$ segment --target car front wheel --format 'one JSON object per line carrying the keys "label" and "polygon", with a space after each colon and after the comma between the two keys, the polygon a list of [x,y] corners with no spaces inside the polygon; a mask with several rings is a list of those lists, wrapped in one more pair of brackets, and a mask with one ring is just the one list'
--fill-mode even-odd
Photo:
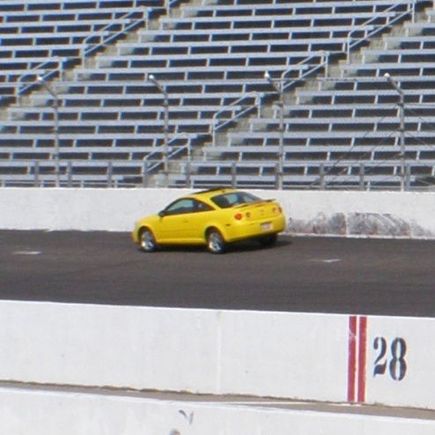
{"label": "car front wheel", "polygon": [[158,247],[153,234],[150,229],[143,229],[140,235],[140,245],[141,249],[145,252],[151,252],[155,251]]}
{"label": "car front wheel", "polygon": [[223,237],[219,231],[214,229],[208,231],[207,236],[207,248],[211,253],[216,254],[221,254],[225,252],[225,242]]}

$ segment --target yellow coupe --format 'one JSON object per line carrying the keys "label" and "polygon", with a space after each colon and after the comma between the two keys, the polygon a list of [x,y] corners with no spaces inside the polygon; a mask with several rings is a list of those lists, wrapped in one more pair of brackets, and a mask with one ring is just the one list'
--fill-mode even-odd
{"label": "yellow coupe", "polygon": [[210,252],[217,254],[223,253],[229,243],[250,239],[258,240],[263,246],[270,246],[276,243],[278,233],[282,232],[285,228],[285,218],[280,205],[274,200],[263,200],[250,193],[229,188],[218,188],[199,192],[177,199],[157,214],[142,218],[135,225],[132,235],[133,240],[144,252],[152,252],[162,245],[205,245]]}

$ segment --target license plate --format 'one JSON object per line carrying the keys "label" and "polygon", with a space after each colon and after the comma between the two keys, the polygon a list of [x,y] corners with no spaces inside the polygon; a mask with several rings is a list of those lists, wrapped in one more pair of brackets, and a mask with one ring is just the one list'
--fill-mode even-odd
{"label": "license plate", "polygon": [[261,230],[264,231],[268,231],[273,229],[272,223],[270,222],[265,222],[267,223],[262,223],[261,226]]}

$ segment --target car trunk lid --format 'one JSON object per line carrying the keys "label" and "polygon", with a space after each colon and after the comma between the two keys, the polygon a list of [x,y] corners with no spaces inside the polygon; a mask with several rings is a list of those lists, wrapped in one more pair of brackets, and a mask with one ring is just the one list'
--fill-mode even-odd
{"label": "car trunk lid", "polygon": [[243,204],[233,207],[233,211],[235,212],[235,218],[239,220],[244,219],[254,222],[257,221],[267,221],[267,219],[273,218],[277,216],[281,213],[281,209],[278,203],[274,200],[263,200],[252,203],[247,203]]}

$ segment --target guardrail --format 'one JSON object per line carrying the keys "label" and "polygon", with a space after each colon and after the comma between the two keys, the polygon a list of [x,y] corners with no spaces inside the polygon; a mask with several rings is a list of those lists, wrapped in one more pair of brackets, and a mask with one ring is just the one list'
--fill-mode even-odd
{"label": "guardrail", "polygon": [[[54,161],[25,161],[23,167],[27,170],[27,175],[0,175],[0,187],[56,187],[56,182],[60,187],[95,188],[153,187],[160,182],[151,182],[150,177],[164,164],[161,155],[164,150],[160,147],[141,160],[134,164],[130,161],[98,161],[98,170],[93,174],[82,175],[76,168],[83,168],[83,162],[77,162],[64,160],[59,163],[59,180],[57,180]],[[214,185],[250,188],[278,189],[279,168],[277,163],[270,165],[268,175],[248,175],[238,172],[238,163],[234,161],[219,162],[226,170],[218,176],[204,175],[195,176],[204,164],[204,159],[193,160],[192,146],[186,133],[186,143],[170,147],[170,159],[183,154],[184,158],[176,170],[169,171],[169,187],[206,188]],[[372,166],[359,163],[352,164],[358,171],[351,175],[338,176],[332,169],[349,168],[349,161],[343,167],[334,162],[319,164],[319,174],[303,175],[286,175],[284,179],[284,189],[310,190],[387,191],[400,190],[401,178],[399,174],[389,176],[372,174]],[[410,172],[410,166],[406,164],[405,181],[406,191],[421,192],[434,192],[434,184]],[[118,170],[123,168],[134,168],[129,176]],[[286,164],[285,167],[289,169],[300,167],[300,163]],[[263,165],[264,161],[257,161],[258,166]]]}

